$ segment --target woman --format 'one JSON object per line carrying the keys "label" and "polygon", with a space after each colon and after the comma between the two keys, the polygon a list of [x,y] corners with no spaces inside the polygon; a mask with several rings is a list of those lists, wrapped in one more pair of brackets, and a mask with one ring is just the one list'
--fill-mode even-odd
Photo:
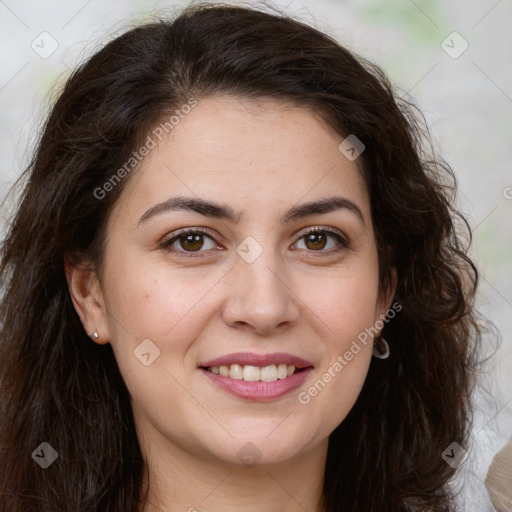
{"label": "woman", "polygon": [[469,257],[459,225],[470,231],[462,216],[450,205],[456,188],[450,167],[430,155],[428,134],[410,104],[397,98],[383,72],[318,31],[284,15],[245,8],[211,4],[188,7],[174,20],[151,23],[129,30],[102,48],[71,75],[51,112],[29,170],[22,200],[3,246],[1,268],[4,291],[1,307],[1,399],[4,410],[1,432],[0,509],[12,511],[235,511],[454,511],[454,492],[449,483],[462,461],[471,423],[470,396],[479,360],[481,329],[473,304],[478,272]]}

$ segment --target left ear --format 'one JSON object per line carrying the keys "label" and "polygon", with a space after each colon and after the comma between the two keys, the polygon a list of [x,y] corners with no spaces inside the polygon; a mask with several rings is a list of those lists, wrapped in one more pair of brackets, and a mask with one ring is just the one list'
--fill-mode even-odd
{"label": "left ear", "polygon": [[96,272],[83,265],[74,265],[66,255],[64,260],[65,274],[72,302],[79,316],[85,332],[91,337],[94,332],[98,333],[98,338],[92,338],[95,343],[101,344],[105,344],[109,342],[109,338],[107,312],[99,282]]}

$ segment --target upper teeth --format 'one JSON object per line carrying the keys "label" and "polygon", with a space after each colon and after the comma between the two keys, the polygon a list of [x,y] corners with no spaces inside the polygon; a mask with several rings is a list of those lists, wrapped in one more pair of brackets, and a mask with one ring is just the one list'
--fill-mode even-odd
{"label": "upper teeth", "polygon": [[287,365],[283,363],[278,365],[274,364],[265,367],[261,367],[246,365],[233,364],[229,366],[225,365],[218,367],[210,367],[208,368],[212,373],[217,374],[235,379],[242,379],[246,381],[258,381],[271,382],[280,379],[284,379],[289,376],[293,375],[296,369],[295,365]]}

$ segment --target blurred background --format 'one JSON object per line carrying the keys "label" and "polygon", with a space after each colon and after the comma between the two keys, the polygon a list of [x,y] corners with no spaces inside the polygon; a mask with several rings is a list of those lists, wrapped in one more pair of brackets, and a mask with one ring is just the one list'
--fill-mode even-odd
{"label": "blurred background", "polygon": [[[492,457],[512,435],[512,230],[510,226],[512,213],[512,0],[391,0],[387,1],[353,0],[273,0],[271,4],[331,35],[355,52],[382,66],[402,94],[413,98],[425,114],[439,153],[454,168],[459,184],[458,206],[466,214],[475,234],[471,254],[480,268],[481,276],[478,298],[479,309],[492,320],[502,336],[498,351],[490,358],[475,394],[475,421],[465,463],[461,467],[455,485],[461,488],[460,505],[465,512],[494,511],[483,484]],[[0,202],[28,163],[45,117],[61,86],[73,68],[129,25],[145,20],[156,12],[172,15],[189,2],[134,0],[90,0],[46,1],[0,0],[0,136],[3,157],[0,161]],[[0,211],[0,235],[4,234],[13,205],[5,203]],[[484,340],[490,355],[495,351],[496,339],[490,335]]]}

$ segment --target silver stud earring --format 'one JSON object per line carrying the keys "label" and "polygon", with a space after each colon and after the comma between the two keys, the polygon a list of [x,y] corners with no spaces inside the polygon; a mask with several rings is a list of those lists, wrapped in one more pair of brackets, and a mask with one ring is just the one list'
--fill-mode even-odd
{"label": "silver stud earring", "polygon": [[97,332],[96,330],[91,336],[94,339],[98,339],[99,337],[98,333]]}
{"label": "silver stud earring", "polygon": [[385,359],[389,357],[390,353],[390,349],[388,344],[384,338],[379,338],[374,341],[372,355],[377,358],[381,359]]}

